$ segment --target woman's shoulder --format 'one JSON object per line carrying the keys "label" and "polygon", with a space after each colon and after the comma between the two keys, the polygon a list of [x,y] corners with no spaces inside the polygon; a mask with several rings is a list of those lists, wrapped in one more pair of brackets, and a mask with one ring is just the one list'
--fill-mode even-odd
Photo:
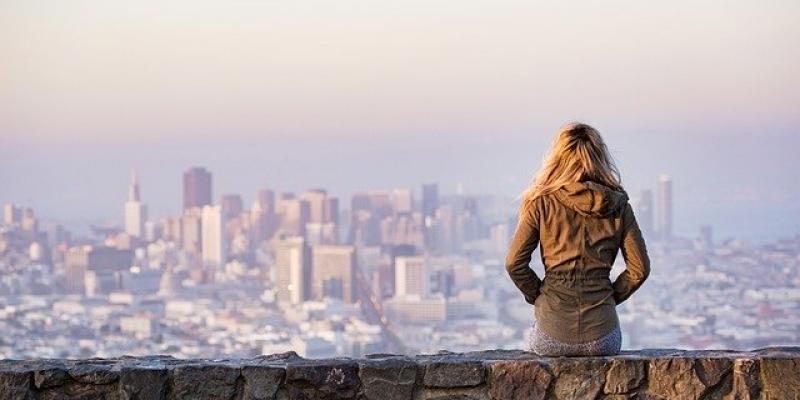
{"label": "woman's shoulder", "polygon": [[535,198],[526,200],[523,206],[523,211],[532,217],[537,218],[558,203],[554,194],[552,193],[547,193],[536,196]]}

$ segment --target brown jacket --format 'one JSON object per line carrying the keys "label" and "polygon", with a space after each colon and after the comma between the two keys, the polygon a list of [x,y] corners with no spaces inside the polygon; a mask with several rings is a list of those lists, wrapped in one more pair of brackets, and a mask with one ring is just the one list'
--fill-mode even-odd
{"label": "brown jacket", "polygon": [[[520,213],[520,218],[506,260],[506,269],[512,280],[524,295],[527,302],[534,305],[537,324],[543,332],[560,341],[568,343],[581,343],[598,339],[615,328],[618,323],[615,307],[636,291],[649,275],[650,265],[644,241],[625,192],[614,190],[596,182],[587,181],[569,184],[555,192],[539,197]],[[543,282],[529,266],[532,253],[539,243],[545,274]],[[621,248],[627,269],[612,283],[609,276],[611,266]]]}

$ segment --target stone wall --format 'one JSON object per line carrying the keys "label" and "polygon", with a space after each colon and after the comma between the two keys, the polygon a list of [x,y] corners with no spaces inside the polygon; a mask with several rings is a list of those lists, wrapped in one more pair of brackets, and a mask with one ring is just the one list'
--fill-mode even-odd
{"label": "stone wall", "polygon": [[612,357],[580,358],[547,358],[520,351],[488,351],[459,354],[446,352],[412,357],[389,355],[371,355],[364,359],[338,359],[312,360],[299,357],[293,353],[257,357],[252,359],[184,360],[164,356],[124,357],[113,359],[0,361],[0,399],[354,399],[377,400],[415,399],[460,400],[483,399],[800,399],[800,347],[775,347],[748,352],[657,350],[628,352]]}

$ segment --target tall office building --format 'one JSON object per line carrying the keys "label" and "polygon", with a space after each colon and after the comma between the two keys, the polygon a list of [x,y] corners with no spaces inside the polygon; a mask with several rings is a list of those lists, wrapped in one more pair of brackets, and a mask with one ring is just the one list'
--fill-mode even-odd
{"label": "tall office building", "polygon": [[672,180],[667,174],[660,174],[658,181],[658,197],[657,201],[658,213],[658,233],[661,239],[666,240],[671,239],[673,232],[673,215],[672,192]]}
{"label": "tall office building", "polygon": [[[311,189],[301,194],[300,199],[307,204],[308,210],[308,217],[303,230],[309,246],[313,246],[323,244],[334,244],[338,242],[337,226],[338,216],[338,199],[331,197],[324,189]],[[286,210],[291,210],[291,204]]]}
{"label": "tall office building", "polygon": [[274,244],[275,260],[275,283],[278,302],[286,304],[298,304],[303,302],[309,298],[310,256],[308,249],[303,238],[294,236],[277,239]]}
{"label": "tall office building", "polygon": [[262,189],[257,192],[256,196],[256,200],[259,204],[262,210],[262,212],[268,215],[272,215],[276,212],[275,207],[275,191],[268,189]]}
{"label": "tall office building", "polygon": [[645,236],[652,235],[654,226],[653,200],[652,191],[650,190],[643,190],[637,203],[635,213],[638,224],[641,230]]}
{"label": "tall office building", "polygon": [[326,223],[331,223],[335,225],[339,225],[339,202],[338,198],[334,197],[328,196],[325,203],[325,217]]}
{"label": "tall office building", "polygon": [[434,216],[439,204],[438,184],[433,183],[431,184],[422,184],[422,209],[423,215],[426,219]]}
{"label": "tall office building", "polygon": [[222,211],[223,217],[227,220],[233,219],[239,217],[243,210],[243,202],[241,196],[237,194],[227,194],[222,196],[221,201]]}
{"label": "tall office building", "polygon": [[252,241],[256,245],[260,245],[263,241],[271,239],[278,227],[279,222],[275,214],[276,208],[276,201],[274,191],[267,189],[261,189],[256,193],[256,198],[251,207],[250,212]]}
{"label": "tall office building", "polygon": [[392,205],[394,213],[411,212],[413,207],[413,193],[411,189],[407,188],[397,188],[392,191]]}
{"label": "tall office building", "polygon": [[424,240],[426,247],[433,248],[436,244],[437,238],[436,240],[435,224],[436,212],[439,207],[439,202],[438,185],[434,183],[422,185],[422,195],[421,210],[423,215],[424,235]]}
{"label": "tall office building", "polygon": [[141,202],[140,197],[139,186],[136,172],[132,170],[129,186],[128,195],[128,199],[125,204],[124,210],[125,218],[125,232],[129,235],[135,237],[144,237],[144,225],[147,219],[147,207]]}
{"label": "tall office building", "polygon": [[222,211],[221,206],[204,206],[202,209],[201,219],[202,241],[202,260],[204,265],[210,267],[222,267],[227,260],[226,248],[227,246],[224,227]]}
{"label": "tall office building", "polygon": [[395,296],[415,296],[424,297],[428,294],[429,286],[429,277],[425,258],[420,256],[412,256],[408,257],[395,257]]}
{"label": "tall office building", "polygon": [[202,247],[202,209],[198,208],[191,208],[184,211],[183,215],[180,218],[180,231],[182,242],[182,250],[196,254],[200,254]]}
{"label": "tall office building", "polygon": [[184,173],[183,178],[183,208],[186,209],[197,207],[201,207],[212,204],[212,178],[211,173],[202,167],[193,167]]}
{"label": "tall office building", "polygon": [[328,196],[326,191],[322,189],[311,189],[301,194],[300,199],[308,203],[309,213],[308,222],[315,223],[322,223],[326,222],[326,201]]}
{"label": "tall office building", "polygon": [[305,200],[298,198],[282,198],[278,203],[278,207],[281,221],[280,228],[286,234],[303,236],[305,233],[305,227],[309,220],[310,212],[309,203]]}
{"label": "tall office building", "polygon": [[9,225],[17,224],[21,221],[22,215],[22,209],[15,205],[8,203],[4,205],[4,216],[3,220],[4,224]]}
{"label": "tall office building", "polygon": [[355,248],[351,246],[322,245],[313,247],[312,252],[311,290],[313,299],[322,299],[326,297],[340,299],[347,303],[352,303],[356,300],[354,284],[356,263]]}

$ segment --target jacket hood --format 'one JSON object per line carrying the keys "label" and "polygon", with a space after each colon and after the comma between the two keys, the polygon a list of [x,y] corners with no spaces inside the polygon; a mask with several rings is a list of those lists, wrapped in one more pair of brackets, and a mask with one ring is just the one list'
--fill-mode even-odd
{"label": "jacket hood", "polygon": [[628,196],[625,191],[615,190],[604,185],[593,181],[586,181],[570,183],[564,186],[555,192],[556,197],[561,203],[570,208],[583,215],[595,217],[607,217],[619,213],[628,202]]}

